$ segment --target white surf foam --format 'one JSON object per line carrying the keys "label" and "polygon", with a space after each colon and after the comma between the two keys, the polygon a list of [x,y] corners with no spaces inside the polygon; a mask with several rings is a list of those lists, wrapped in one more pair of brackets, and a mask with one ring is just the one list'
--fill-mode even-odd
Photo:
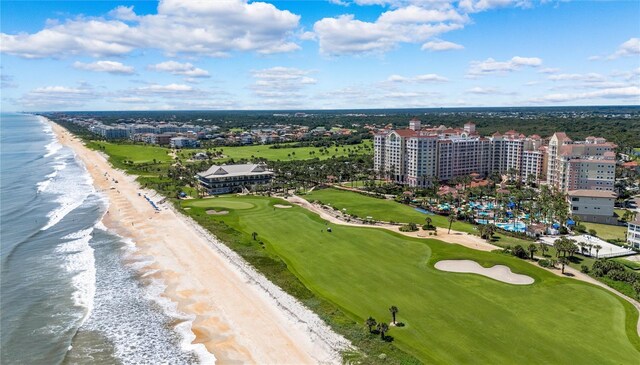
{"label": "white surf foam", "polygon": [[50,183],[52,182],[54,178],[58,175],[59,171],[63,170],[66,166],[66,162],[63,160],[58,160],[57,164],[53,166],[54,170],[53,172],[45,176],[47,180],[40,181],[42,182],[37,183],[37,192],[40,193],[45,192]]}
{"label": "white surf foam", "polygon": [[63,146],[56,140],[54,140],[45,146],[47,153],[42,157],[47,158],[54,155],[59,151],[61,150]]}
{"label": "white surf foam", "polygon": [[198,358],[201,364],[216,364],[216,357],[205,348],[204,344],[196,344],[192,343],[196,337],[192,330],[192,325],[196,315],[187,315],[177,309],[177,304],[163,295],[166,289],[166,286],[161,279],[150,279],[148,284],[145,288],[146,298],[154,302],[159,305],[167,316],[180,320],[182,321],[174,327],[175,332],[181,337],[180,345],[183,352],[193,352]]}
{"label": "white surf foam", "polygon": [[89,242],[92,237],[93,228],[89,228],[72,233],[65,236],[62,238],[70,240],[57,247],[55,251],[64,256],[63,268],[73,275],[72,280],[72,284],[75,289],[72,296],[75,305],[86,309],[82,321],[83,323],[91,313],[94,306],[94,300],[96,289],[96,273],[94,251]]}
{"label": "white surf foam", "polygon": [[[54,226],[58,223],[67,215],[75,209],[82,205],[89,195],[95,192],[90,175],[81,162],[76,159],[72,151],[65,148],[60,160],[65,163],[65,168],[60,164],[55,176],[50,177],[50,181],[44,182],[37,187],[43,192],[50,193],[56,195],[55,202],[59,204],[58,207],[49,212],[47,216],[49,219],[47,223],[41,230],[46,230]],[[68,165],[67,161],[73,158],[77,164]]]}

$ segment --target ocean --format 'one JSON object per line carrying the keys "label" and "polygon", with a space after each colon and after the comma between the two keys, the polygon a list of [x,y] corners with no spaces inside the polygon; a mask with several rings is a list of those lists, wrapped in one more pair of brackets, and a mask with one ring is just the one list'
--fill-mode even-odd
{"label": "ocean", "polygon": [[36,116],[21,114],[0,114],[0,256],[1,264],[0,287],[0,364],[188,364],[214,361],[198,353],[191,344],[190,319],[177,311],[173,304],[161,296],[164,286],[139,269],[147,263],[136,254],[135,244],[109,232],[99,221],[108,207],[105,197],[93,187],[91,178],[72,150],[58,143],[49,125]]}

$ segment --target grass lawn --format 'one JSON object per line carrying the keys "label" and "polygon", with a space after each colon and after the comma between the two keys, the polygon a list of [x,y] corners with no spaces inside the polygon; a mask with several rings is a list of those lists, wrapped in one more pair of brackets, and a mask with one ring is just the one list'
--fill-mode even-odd
{"label": "grass lawn", "polygon": [[[281,148],[275,149],[268,145],[258,145],[225,147],[217,147],[213,149],[219,150],[222,149],[223,154],[228,157],[216,161],[224,162],[232,158],[236,160],[241,159],[248,159],[261,157],[270,160],[280,160],[284,161],[293,160],[301,160],[313,158],[318,158],[322,160],[330,158],[334,156],[338,157],[349,155],[349,149],[352,153],[356,151],[361,154],[373,154],[372,142],[368,140],[356,145],[352,145],[337,147],[328,147],[328,154],[320,154],[321,148],[317,147]],[[180,156],[185,159],[189,158],[192,153],[205,151],[201,149],[194,150],[184,150],[180,151]],[[363,149],[366,145],[371,149]],[[360,145],[361,149],[357,150]]]}
{"label": "grass lawn", "polygon": [[[340,185],[351,188],[361,188],[365,187],[368,181],[364,180],[356,180],[354,181],[344,182],[340,183]],[[373,181],[377,184],[382,184],[385,182],[382,180],[375,180]]]}
{"label": "grass lawn", "polygon": [[154,158],[158,162],[168,162],[173,159],[168,154],[169,149],[155,146],[128,144],[117,144],[99,141],[94,141],[89,143],[89,147],[96,149],[99,146],[104,148],[104,152],[112,157],[112,162],[120,163],[124,160],[130,160],[137,164],[140,163],[144,163],[153,162]]}
{"label": "grass lawn", "polygon": [[[192,208],[186,212],[201,221],[222,221],[235,230],[243,232],[250,246],[252,232],[257,232],[268,252],[283,259],[290,270],[313,292],[337,305],[366,332],[363,322],[370,315],[380,321],[390,321],[389,306],[396,305],[399,309],[398,320],[407,324],[405,328],[392,328],[388,334],[394,337],[393,344],[425,363],[539,364],[544,363],[571,364],[594,364],[635,363],[640,356],[640,340],[635,332],[637,313],[631,305],[605,290],[582,282],[556,276],[521,260],[499,254],[477,251],[435,240],[420,240],[373,228],[350,227],[331,225],[333,233],[325,232],[328,223],[315,214],[297,206],[287,209],[278,209],[272,206],[283,201],[273,198],[246,196],[242,197],[229,196],[221,198],[183,201],[183,206]],[[519,286],[507,284],[477,275],[448,273],[435,270],[432,264],[443,259],[473,259],[486,266],[506,264],[515,272],[531,276],[536,280],[533,285]],[[229,210],[228,216],[210,216],[204,212],[208,209]],[[402,213],[401,208],[386,206],[376,210],[381,217],[385,208]],[[346,201],[349,207],[356,209],[352,201]]]}
{"label": "grass lawn", "polygon": [[[376,198],[349,191],[330,188],[315,190],[305,195],[304,198],[309,201],[319,200],[324,204],[329,204],[333,207],[341,210],[345,207],[347,213],[363,218],[370,216],[375,220],[390,221],[405,223],[412,222],[421,225],[425,224],[425,218],[430,217],[434,226],[448,228],[449,224],[446,216],[436,215],[428,215],[420,212],[409,206],[390,200]],[[476,231],[474,226],[470,224],[462,222],[453,222],[452,229],[465,232],[472,233]]]}
{"label": "grass lawn", "polygon": [[606,240],[611,239],[617,239],[624,240],[627,231],[627,227],[602,224],[585,222],[580,223],[585,226],[587,230],[593,229],[596,230],[597,236],[602,239]]}

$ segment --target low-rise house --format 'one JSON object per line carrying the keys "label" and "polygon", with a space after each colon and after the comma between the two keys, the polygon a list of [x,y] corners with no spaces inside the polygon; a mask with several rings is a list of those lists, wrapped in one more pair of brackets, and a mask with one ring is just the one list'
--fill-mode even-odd
{"label": "low-rise house", "polygon": [[199,142],[195,139],[194,138],[182,137],[174,137],[170,139],[170,146],[173,148],[195,148],[199,146]]}
{"label": "low-rise house", "polygon": [[246,190],[251,190],[258,185],[262,185],[270,183],[274,175],[273,171],[268,171],[265,165],[259,164],[239,164],[235,165],[216,165],[212,166],[207,170],[196,175],[200,183],[210,195],[238,192]]}
{"label": "low-rise house", "polygon": [[640,249],[640,220],[636,220],[628,223],[627,232],[627,244],[632,248],[636,249]]}
{"label": "low-rise house", "polygon": [[606,190],[584,190],[573,190],[568,192],[568,200],[570,207],[570,213],[575,216],[578,216],[582,221],[587,222],[610,224],[617,225],[617,219],[614,215],[614,207],[616,196],[614,192]]}

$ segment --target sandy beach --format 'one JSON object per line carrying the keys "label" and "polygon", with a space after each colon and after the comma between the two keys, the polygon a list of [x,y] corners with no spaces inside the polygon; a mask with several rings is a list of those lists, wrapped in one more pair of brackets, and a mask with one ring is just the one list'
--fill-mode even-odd
{"label": "sandy beach", "polygon": [[176,304],[177,310],[194,317],[191,329],[195,337],[193,344],[202,344],[216,359],[217,364],[238,364],[242,363],[285,364],[340,363],[339,351],[349,346],[348,341],[336,334],[312,312],[264,278],[233,252],[188,218],[165,205],[158,213],[143,196],[150,196],[155,203],[163,198],[151,191],[141,189],[133,177],[113,168],[102,153],[84,147],[82,142],[56,123],[51,125],[61,143],[73,149],[86,167],[93,179],[95,187],[108,198],[109,208],[102,221],[108,229],[135,242],[138,255],[149,261],[148,265],[140,270],[164,282],[166,289],[163,295]]}

